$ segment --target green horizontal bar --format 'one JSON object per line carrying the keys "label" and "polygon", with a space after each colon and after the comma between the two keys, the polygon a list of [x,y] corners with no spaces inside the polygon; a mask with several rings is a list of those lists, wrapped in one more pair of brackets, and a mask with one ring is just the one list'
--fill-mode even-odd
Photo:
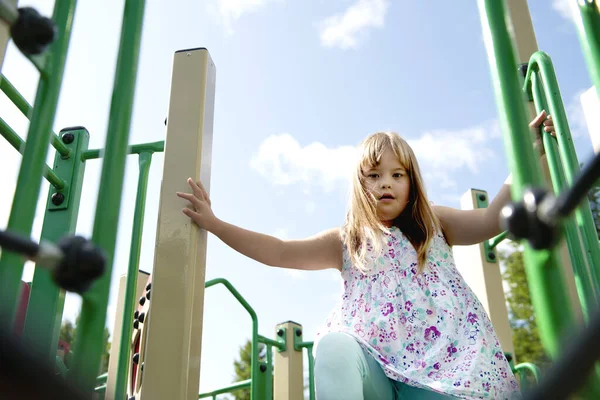
{"label": "green horizontal bar", "polygon": [[284,343],[279,342],[261,335],[258,335],[258,339],[259,343],[262,343],[266,345],[275,347],[279,349],[280,351],[284,351],[285,347]]}
{"label": "green horizontal bar", "polygon": [[[24,153],[25,142],[23,140],[1,117],[0,119],[0,133],[8,142],[11,146],[17,150],[20,154]],[[43,175],[48,181],[52,185],[58,190],[61,190],[65,188],[65,182],[57,176],[55,172],[50,169],[47,165],[45,165]]]}
{"label": "green horizontal bar", "polygon": [[213,392],[200,393],[198,399],[212,397],[216,396],[220,394],[224,394],[233,392],[237,390],[248,388],[251,386],[251,380],[250,379],[238,382],[226,387],[212,391]]}
{"label": "green horizontal bar", "polygon": [[[32,112],[32,107],[22,95],[17,90],[4,75],[0,74],[0,88],[13,103],[23,114],[28,120]],[[53,131],[51,139],[53,147],[64,157],[68,157],[70,151],[60,139],[60,137],[55,133]]]}
{"label": "green horizontal bar", "polygon": [[[139,154],[143,152],[153,153],[154,152],[164,152],[164,141],[158,141],[156,142],[145,143],[134,145],[128,146],[127,150],[127,154]],[[102,158],[104,149],[90,149],[83,153],[83,159],[88,160]]]}
{"label": "green horizontal bar", "polygon": [[496,246],[506,239],[507,235],[507,231],[501,233],[495,237],[489,240],[488,243],[491,249],[496,248]]}

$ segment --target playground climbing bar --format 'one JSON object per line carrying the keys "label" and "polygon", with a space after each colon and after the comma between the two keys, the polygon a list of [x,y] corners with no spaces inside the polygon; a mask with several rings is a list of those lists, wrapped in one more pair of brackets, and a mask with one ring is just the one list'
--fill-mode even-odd
{"label": "playground climbing bar", "polygon": [[[32,107],[10,82],[6,77],[0,74],[0,88],[25,117],[29,118],[33,111]],[[69,150],[60,139],[59,136],[52,131],[51,142],[54,147],[63,157],[67,157],[69,154]]]}
{"label": "playground climbing bar", "polygon": [[[573,269],[575,282],[584,318],[588,321],[591,312],[598,303],[598,295],[597,280],[593,279],[592,271],[587,269],[588,262],[592,262],[591,257],[591,252],[585,252],[590,256],[587,263],[582,247],[574,216],[570,216],[563,224],[565,239]],[[544,110],[551,113],[557,126],[564,126],[568,123],[562,120],[564,113],[555,114],[550,108],[546,99],[558,92],[558,88],[544,88],[540,75],[532,63],[525,77],[524,90],[526,95],[532,95],[537,112]],[[567,185],[562,160],[560,156],[557,141],[551,134],[540,128],[554,191],[557,194],[567,189]],[[572,146],[570,134],[565,144]],[[556,134],[563,135],[564,131]],[[532,58],[536,57],[535,53]]]}
{"label": "playground climbing bar", "polygon": [[[69,45],[76,0],[57,0],[54,7],[53,18],[58,28],[57,40],[52,44],[46,56],[45,68],[47,72],[47,76],[41,75],[30,120],[27,138],[27,144],[24,149],[11,209],[7,229],[23,235],[31,235],[32,228],[37,202],[40,192],[41,180],[44,169],[50,138],[50,128],[54,123],[59,94],[62,82],[66,57]],[[19,255],[9,252],[3,252],[0,257],[0,315],[9,325],[13,323],[17,306],[18,296],[25,261]]]}
{"label": "playground climbing bar", "polygon": [[598,98],[600,98],[600,0],[593,0],[579,1],[573,0],[569,3],[572,8],[573,14],[576,18],[576,24],[579,36],[579,39],[592,81],[595,86]]}
{"label": "playground climbing bar", "polygon": [[[139,155],[139,174],[132,233],[126,284],[123,316],[122,321],[122,336],[123,340],[130,340],[133,331],[131,322],[134,308],[142,240],[149,174],[152,157],[152,151],[142,151]],[[118,354],[113,353],[113,356],[118,356],[117,377],[116,381],[115,398],[126,398],[126,386],[129,373],[131,346],[127,345],[120,345]]]}
{"label": "playground climbing bar", "polygon": [[[513,200],[521,199],[525,188],[531,185],[542,186],[541,172],[531,140],[523,95],[517,72],[517,63],[512,41],[508,32],[504,2],[493,0],[479,0],[484,40],[487,49],[492,79],[509,166],[513,176],[511,191]],[[530,287],[532,303],[536,311],[536,316],[542,342],[551,357],[557,358],[565,334],[574,326],[574,319],[563,281],[561,271],[557,263],[557,255],[554,249],[537,251],[531,248],[528,243],[524,243],[524,257],[528,266],[526,270]]]}
{"label": "playground climbing bar", "polygon": [[92,236],[92,241],[104,250],[108,260],[105,275],[95,282],[88,292],[84,293],[80,319],[75,340],[74,356],[68,379],[74,383],[82,385],[83,390],[93,390],[100,363],[108,300],[120,211],[125,164],[129,135],[137,71],[145,5],[145,0],[125,0],[121,33],[105,149],[105,156],[102,167],[96,211]]}

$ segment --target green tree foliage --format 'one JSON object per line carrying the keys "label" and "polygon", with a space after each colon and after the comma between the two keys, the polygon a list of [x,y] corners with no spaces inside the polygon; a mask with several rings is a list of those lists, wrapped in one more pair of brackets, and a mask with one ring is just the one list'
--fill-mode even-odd
{"label": "green tree foliage", "polygon": [[[509,288],[506,294],[510,321],[513,332],[513,341],[515,348],[515,355],[518,362],[531,362],[542,368],[550,361],[541,344],[529,292],[523,254],[514,242],[507,242],[513,248],[506,253],[500,253],[500,258],[504,265],[503,279],[507,283]],[[597,232],[600,240],[600,179],[588,193],[588,196]]]}
{"label": "green tree foliage", "polygon": [[499,258],[503,261],[505,268],[503,274],[503,279],[508,285],[508,291],[506,294],[510,322],[513,334],[513,340],[517,362],[530,362],[535,364],[542,368],[549,360],[541,344],[532,306],[530,296],[525,269],[523,254],[514,242],[509,242],[514,249],[506,254],[501,253]]}
{"label": "green tree foliage", "polygon": [[[234,360],[234,382],[238,382],[250,379],[251,377],[251,364],[252,344],[250,340],[248,340],[239,348],[239,359]],[[233,393],[235,400],[250,400],[250,393],[249,389],[241,389]],[[265,351],[265,345],[261,343],[259,345],[259,362],[265,361],[266,354]]]}

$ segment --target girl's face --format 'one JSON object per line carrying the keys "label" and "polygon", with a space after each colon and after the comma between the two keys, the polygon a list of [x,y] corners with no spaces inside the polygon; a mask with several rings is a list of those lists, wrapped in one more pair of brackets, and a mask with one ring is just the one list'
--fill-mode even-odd
{"label": "girl's face", "polygon": [[367,189],[376,201],[376,208],[378,216],[385,225],[390,226],[395,218],[397,218],[404,210],[408,204],[410,193],[410,179],[406,171],[400,163],[392,150],[387,149],[383,154],[379,164],[363,171],[365,178],[365,184]]}

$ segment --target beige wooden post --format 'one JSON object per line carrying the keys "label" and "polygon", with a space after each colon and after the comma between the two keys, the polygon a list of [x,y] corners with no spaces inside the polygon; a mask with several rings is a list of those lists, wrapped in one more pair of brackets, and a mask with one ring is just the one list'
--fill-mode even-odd
{"label": "beige wooden post", "polygon": [[[495,256],[488,260],[485,244],[481,243],[473,246],[454,246],[453,251],[457,268],[467,283],[476,295],[482,304],[492,323],[500,341],[503,351],[511,353],[514,358],[514,347],[512,339],[512,332],[509,321],[500,268],[500,264],[497,255],[492,251]],[[466,210],[480,209],[479,204],[485,203],[485,207],[489,201],[486,191],[471,189],[461,197],[461,209]],[[484,196],[480,200],[478,196]]]}
{"label": "beige wooden post", "polygon": [[[120,351],[120,347],[122,343],[129,346],[132,338],[127,338],[122,342],[122,332],[125,294],[127,275],[125,274],[120,277],[118,290],[118,294],[111,343],[111,347],[107,375],[107,384],[106,393],[113,394],[116,388],[116,382],[118,362],[118,355]],[[138,302],[137,300],[146,293],[144,291],[149,274],[142,271],[138,271],[136,286],[136,306]],[[133,316],[131,322],[133,324]]]}
{"label": "beige wooden post", "polygon": [[[3,63],[6,51],[10,39],[9,26],[3,22],[0,22],[0,72],[2,69]],[[8,4],[16,7],[18,3],[18,0],[3,0]]]}
{"label": "beige wooden post", "polygon": [[161,187],[150,306],[145,322],[145,348],[140,351],[144,358],[144,368],[140,396],[135,400],[162,400],[167,399],[190,400],[198,398],[200,374],[203,310],[207,240],[206,232],[197,228],[181,211],[187,204],[175,195],[177,191],[191,191],[186,181],[188,177],[201,182],[210,193],[210,180],[216,69],[208,51],[202,48],[176,51],[174,59],[164,158],[163,178]]}
{"label": "beige wooden post", "polygon": [[302,326],[292,321],[290,321],[277,325],[275,330],[277,338],[285,337],[286,345],[286,351],[281,351],[275,350],[274,361],[274,400],[304,400],[303,369],[303,354],[302,349],[295,350],[294,345],[295,339],[300,343],[302,336]]}
{"label": "beige wooden post", "polygon": [[[519,64],[528,63],[533,53],[538,52],[538,46],[527,0],[506,0],[507,9],[511,26],[513,39],[514,41]],[[576,288],[574,274],[566,242],[563,240],[557,247],[557,251],[571,302],[575,318],[582,323],[583,315],[579,299]],[[544,159],[540,164],[546,184],[548,188],[552,188],[549,168],[547,163]],[[528,103],[530,121],[537,115],[533,102]]]}

